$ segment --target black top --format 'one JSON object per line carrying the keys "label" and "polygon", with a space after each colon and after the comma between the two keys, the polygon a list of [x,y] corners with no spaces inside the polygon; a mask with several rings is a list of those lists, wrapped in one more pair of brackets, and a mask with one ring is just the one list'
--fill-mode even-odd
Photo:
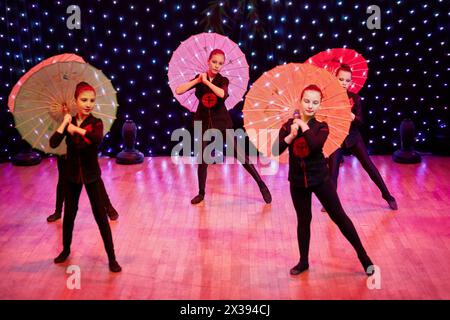
{"label": "black top", "polygon": [[343,148],[349,148],[355,145],[359,140],[363,141],[361,134],[359,129],[363,123],[363,116],[361,104],[361,100],[360,96],[352,92],[347,91],[348,96],[352,105],[351,113],[355,114],[355,119],[351,123],[348,136],[347,136],[342,145]]}
{"label": "black top", "polygon": [[[225,93],[224,98],[220,98],[205,84],[200,82],[194,86],[195,90],[195,94],[199,101],[199,104],[194,116],[194,121],[202,121],[202,126],[203,130],[214,128],[222,130],[233,128],[233,123],[231,118],[225,105],[225,100],[228,96],[228,90],[229,80],[218,73],[213,80],[212,83],[218,87],[224,90]],[[198,74],[195,78],[199,76]]]}
{"label": "black top", "polygon": [[[290,127],[295,119],[290,119],[281,127],[278,137],[273,146],[272,154],[276,156],[283,153],[289,147],[289,174],[288,179],[294,186],[306,188],[319,185],[329,177],[327,164],[322,151],[323,146],[328,136],[329,132],[328,126],[326,122],[320,122],[313,118],[307,122],[310,129],[304,132],[299,128],[297,137],[288,145],[284,140],[290,133]],[[279,147],[278,153],[276,149],[277,143]]]}
{"label": "black top", "polygon": [[[86,129],[86,133],[84,137],[78,134],[74,134],[73,136],[67,132],[67,126],[63,134],[56,132],[50,137],[50,146],[54,148],[58,147],[64,138],[66,138],[67,150],[67,162],[65,174],[68,180],[74,183],[84,183],[86,184],[94,182],[101,177],[101,170],[98,161],[97,152],[98,154],[98,146],[101,142],[103,138],[103,125],[102,120],[90,115],[81,123],[80,128]],[[72,124],[76,125],[76,117],[72,117]]]}

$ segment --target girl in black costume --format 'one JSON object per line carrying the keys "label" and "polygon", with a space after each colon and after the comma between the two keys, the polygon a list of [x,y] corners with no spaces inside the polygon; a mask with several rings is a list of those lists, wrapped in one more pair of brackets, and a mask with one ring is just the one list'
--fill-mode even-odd
{"label": "girl in black costume", "polygon": [[120,272],[121,268],[116,260],[111,232],[105,207],[105,201],[101,184],[101,172],[98,160],[98,146],[103,138],[103,122],[91,114],[95,104],[96,94],[94,88],[85,82],[81,82],[76,86],[75,97],[78,110],[77,115],[73,117],[69,114],[65,115],[64,120],[50,139],[50,147],[57,148],[65,137],[66,138],[67,150],[67,156],[65,172],[66,181],[65,188],[65,201],[63,221],[63,251],[54,259],[54,263],[62,263],[69,257],[75,218],[78,210],[79,199],[83,185],[86,189],[95,219],[100,231],[108,257],[110,272]]}
{"label": "girl in black costume", "polygon": [[314,193],[327,211],[330,217],[354,248],[365,271],[370,276],[374,271],[374,267],[362,244],[354,226],[342,207],[333,183],[330,179],[326,161],[323,154],[322,149],[329,133],[328,125],[324,122],[320,122],[315,119],[315,114],[319,108],[322,100],[322,93],[319,87],[310,84],[303,91],[300,98],[303,109],[302,117],[288,120],[280,129],[279,136],[273,147],[273,155],[279,155],[289,148],[289,172],[290,190],[298,221],[297,233],[300,256],[300,262],[290,270],[291,275],[296,275],[310,268],[308,259],[310,239],[310,225],[312,217],[311,204],[312,193]]}
{"label": "girl in black costume", "polygon": [[[361,99],[360,96],[350,91],[347,91],[348,96],[352,105],[352,114],[353,120],[348,134],[341,147],[336,150],[329,158],[329,169],[331,178],[337,189],[337,182],[339,171],[340,163],[343,157],[344,151],[347,150],[354,155],[358,159],[362,166],[369,175],[371,179],[377,186],[381,192],[382,196],[387,202],[389,206],[392,210],[397,210],[398,208],[395,198],[391,194],[376,167],[370,158],[359,129],[363,122],[361,103]],[[352,81],[352,72],[350,67],[346,65],[341,65],[336,72],[336,76],[342,87],[348,90]]]}
{"label": "girl in black costume", "polygon": [[[210,129],[217,129],[221,131],[223,137],[227,137],[226,129],[232,129],[233,125],[232,120],[225,106],[225,100],[228,96],[228,88],[229,80],[219,73],[225,62],[225,53],[219,49],[214,49],[210,54],[208,60],[208,71],[198,75],[192,80],[180,85],[176,90],[176,94],[182,94],[191,89],[195,89],[195,94],[199,101],[198,108],[194,116],[194,121],[201,121],[202,125],[203,131]],[[251,164],[247,155],[241,149],[234,136],[233,140],[234,144],[234,157],[240,160],[245,169],[247,170],[258,184],[264,200],[267,204],[272,200],[270,192],[253,165]],[[191,201],[192,204],[197,204],[204,200],[208,165],[203,158],[203,153],[208,143],[202,141],[201,158],[198,167],[198,173],[199,193]]]}

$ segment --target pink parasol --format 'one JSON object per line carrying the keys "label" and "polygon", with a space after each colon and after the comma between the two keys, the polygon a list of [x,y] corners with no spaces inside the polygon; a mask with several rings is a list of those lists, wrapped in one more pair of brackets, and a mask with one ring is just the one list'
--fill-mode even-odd
{"label": "pink parasol", "polygon": [[186,108],[192,112],[196,111],[198,104],[198,100],[194,94],[194,90],[190,90],[182,95],[177,95],[174,90],[181,84],[192,80],[196,75],[208,71],[207,62],[210,52],[214,49],[220,49],[224,51],[226,56],[225,63],[220,73],[230,81],[228,89],[229,97],[225,100],[225,105],[228,110],[234,107],[243,97],[247,89],[247,85],[249,80],[249,68],[244,53],[239,49],[238,45],[225,36],[214,33],[202,33],[193,36],[182,42],[180,46],[175,50],[169,63],[168,73],[169,85],[176,99]]}

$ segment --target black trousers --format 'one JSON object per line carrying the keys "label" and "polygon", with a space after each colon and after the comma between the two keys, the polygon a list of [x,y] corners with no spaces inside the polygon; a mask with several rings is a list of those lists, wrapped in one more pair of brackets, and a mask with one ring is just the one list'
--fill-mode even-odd
{"label": "black trousers", "polygon": [[[57,156],[58,179],[56,191],[56,197],[55,212],[61,213],[63,210],[63,206],[65,197],[67,180],[65,176],[66,164],[66,160],[65,156]],[[111,202],[106,190],[103,180],[100,177],[99,184],[100,190],[104,205],[108,208],[112,207]]]}
{"label": "black trousers", "polygon": [[[234,152],[233,153],[234,158],[236,158],[259,185],[263,182],[259,174],[253,164],[251,164],[248,155],[245,151],[245,147],[241,146],[241,144],[237,142],[237,137],[233,136],[233,146],[226,146],[229,147],[233,147]],[[207,177],[207,172],[208,164],[203,161],[198,165],[198,174],[199,194],[205,194],[206,181]],[[203,154],[206,147],[210,142],[204,141],[202,143],[201,153],[200,157],[202,157],[201,160],[203,160]],[[222,137],[226,137],[229,134],[225,131],[221,131]],[[231,140],[231,136],[229,136],[228,140]]]}
{"label": "black trousers", "polygon": [[297,234],[300,256],[300,262],[304,263],[308,263],[309,248],[310,242],[310,227],[312,216],[311,204],[312,198],[312,193],[314,193],[328,213],[328,215],[337,226],[345,237],[351,244],[357,253],[358,257],[365,257],[366,253],[355,228],[352,222],[346,214],[341,204],[333,183],[330,179],[328,179],[320,185],[308,188],[296,187],[291,184],[290,189],[291,195],[296,212],[298,224],[297,227]]}
{"label": "black trousers", "polygon": [[66,161],[65,156],[57,156],[57,157],[58,179],[56,191],[56,199],[55,212],[60,213],[62,213],[64,200],[66,189],[66,184],[67,182],[65,176]]}
{"label": "black trousers", "polygon": [[[102,187],[102,183],[100,179],[92,183],[86,184],[85,186],[89,199],[94,217],[99,229],[109,260],[115,260],[115,256],[112,236],[105,207],[103,202]],[[67,180],[63,224],[63,244],[64,250],[69,250],[72,242],[72,236],[74,225],[74,223],[78,209],[79,200],[83,184],[81,183],[74,183]]]}
{"label": "black trousers", "polygon": [[[371,179],[377,186],[381,192],[384,199],[389,199],[392,197],[384,181],[379,172],[374,164],[371,160],[366,147],[363,141],[359,140],[355,145],[346,149],[349,151],[358,159],[364,169],[369,175]],[[338,148],[329,158],[329,168],[330,176],[337,189],[337,183],[339,172],[340,162],[342,161],[343,157],[344,150],[342,148]]]}

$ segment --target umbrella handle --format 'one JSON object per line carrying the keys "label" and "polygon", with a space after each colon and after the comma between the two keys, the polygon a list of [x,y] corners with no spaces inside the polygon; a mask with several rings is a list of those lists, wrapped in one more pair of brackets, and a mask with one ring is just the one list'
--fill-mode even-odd
{"label": "umbrella handle", "polygon": [[64,103],[66,102],[62,103],[62,109],[63,115],[68,114],[69,112],[69,110],[66,103]]}

